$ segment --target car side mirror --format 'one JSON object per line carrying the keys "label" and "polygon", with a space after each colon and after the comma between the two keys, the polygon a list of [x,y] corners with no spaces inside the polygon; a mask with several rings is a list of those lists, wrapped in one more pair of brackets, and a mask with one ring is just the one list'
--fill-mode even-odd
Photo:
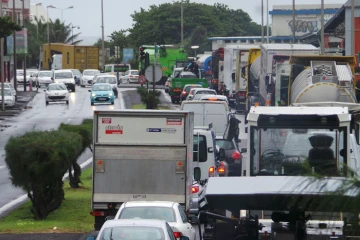
{"label": "car side mirror", "polygon": [[195,167],[194,170],[194,180],[196,181],[200,181],[201,177],[201,171],[200,167]]}
{"label": "car side mirror", "polygon": [[96,238],[97,237],[90,235],[92,236],[88,236],[87,235],[86,240],[95,240]]}
{"label": "car side mirror", "polygon": [[91,92],[90,88],[88,91],[89,92]]}
{"label": "car side mirror", "polygon": [[247,153],[247,148],[241,148],[241,151],[239,152],[243,153]]}

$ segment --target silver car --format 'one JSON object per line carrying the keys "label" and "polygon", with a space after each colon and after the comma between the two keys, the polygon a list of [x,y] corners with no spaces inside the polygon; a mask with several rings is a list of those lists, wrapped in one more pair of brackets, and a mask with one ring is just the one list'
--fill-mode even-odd
{"label": "silver car", "polygon": [[[12,84],[10,83],[4,83],[4,89],[9,89],[14,97],[15,97],[15,100],[17,100],[17,93]],[[0,87],[1,89],[1,84]]]}
{"label": "silver car", "polygon": [[42,84],[43,85],[47,86],[52,83],[53,83],[53,80],[51,79],[53,76],[53,72],[48,70],[43,70],[45,71],[39,71],[36,78],[36,85],[39,89],[40,88]]}
{"label": "silver car", "polygon": [[96,75],[100,73],[100,71],[96,69],[85,69],[82,74],[80,82],[80,85],[81,87],[92,86],[92,83],[95,76]]}
{"label": "silver car", "polygon": [[63,83],[51,83],[53,84],[49,84],[49,85],[45,91],[45,97],[46,105],[50,104],[48,103],[51,102],[58,102],[65,101],[67,105],[68,103],[69,105],[69,92],[65,84]]}

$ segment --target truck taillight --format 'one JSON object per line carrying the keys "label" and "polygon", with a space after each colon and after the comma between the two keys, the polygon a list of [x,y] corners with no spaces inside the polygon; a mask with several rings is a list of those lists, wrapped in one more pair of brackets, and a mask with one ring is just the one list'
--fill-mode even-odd
{"label": "truck taillight", "polygon": [[220,164],[218,168],[218,173],[220,174],[224,174],[226,172],[226,168],[224,162],[220,162]]}
{"label": "truck taillight", "polygon": [[91,215],[96,217],[107,216],[108,215],[107,212],[103,211],[91,211],[90,214]]}
{"label": "truck taillight", "polygon": [[193,186],[192,189],[192,193],[195,193],[199,192],[199,186]]}
{"label": "truck taillight", "polygon": [[179,238],[184,235],[180,232],[173,232],[174,234],[174,235],[175,238]]}
{"label": "truck taillight", "polygon": [[209,177],[214,177],[215,169],[214,165],[213,167],[212,165],[209,169]]}
{"label": "truck taillight", "polygon": [[233,151],[232,154],[232,158],[235,160],[240,160],[241,158],[241,153],[237,151]]}

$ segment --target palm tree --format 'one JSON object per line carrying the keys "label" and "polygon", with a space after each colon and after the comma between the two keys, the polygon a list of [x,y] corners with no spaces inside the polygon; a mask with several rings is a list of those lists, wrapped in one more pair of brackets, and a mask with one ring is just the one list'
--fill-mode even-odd
{"label": "palm tree", "polygon": [[49,26],[50,32],[50,42],[57,43],[62,43],[75,45],[81,42],[83,41],[81,40],[76,40],[79,36],[82,33],[79,33],[72,35],[72,25],[70,24],[66,25],[63,23],[61,23],[59,19],[56,19],[54,23],[51,19],[50,22]]}

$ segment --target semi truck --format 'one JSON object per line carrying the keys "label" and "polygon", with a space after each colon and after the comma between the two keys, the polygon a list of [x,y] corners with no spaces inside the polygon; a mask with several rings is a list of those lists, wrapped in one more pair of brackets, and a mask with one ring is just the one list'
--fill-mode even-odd
{"label": "semi truck", "polygon": [[[242,177],[222,178],[210,178],[199,200],[200,211],[199,218],[205,218],[203,240],[264,239],[346,239],[350,236],[359,236],[359,209],[356,204],[360,192],[357,186],[349,187],[349,183],[360,174],[359,165],[359,144],[360,108],[358,104],[333,102],[297,103],[293,106],[283,107],[263,106],[251,107],[247,117],[249,127],[248,134],[247,156],[242,163]],[[231,217],[218,213],[222,210],[227,210],[235,214]],[[269,226],[263,231],[267,221],[263,218],[271,219]],[[225,138],[231,139],[233,134],[228,134]]]}
{"label": "semi truck", "polygon": [[124,201],[171,201],[180,203],[187,210],[191,207],[193,175],[193,148],[194,116],[193,112],[180,111],[136,110],[104,111],[94,111],[93,138],[93,180],[91,210],[91,214],[94,218],[94,230],[99,230],[107,218],[115,216],[117,210]]}
{"label": "semi truck", "polygon": [[43,44],[42,49],[42,69],[45,70],[78,69],[82,72],[85,69],[99,69],[99,48],[95,46],[77,46],[65,44],[57,43],[51,43],[49,44]]}

